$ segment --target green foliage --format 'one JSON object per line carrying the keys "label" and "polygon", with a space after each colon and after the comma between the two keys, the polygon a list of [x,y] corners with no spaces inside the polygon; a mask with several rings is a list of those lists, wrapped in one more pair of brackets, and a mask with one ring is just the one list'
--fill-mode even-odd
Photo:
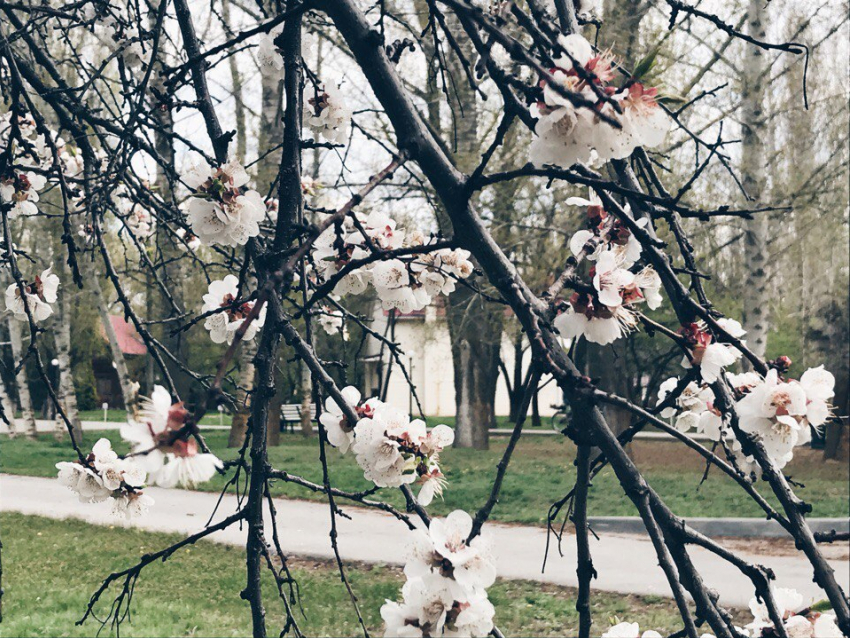
{"label": "green foliage", "polygon": [[98,406],[98,399],[96,389],[96,383],[90,362],[87,364],[81,363],[74,367],[74,378],[77,402],[79,410],[95,410]]}

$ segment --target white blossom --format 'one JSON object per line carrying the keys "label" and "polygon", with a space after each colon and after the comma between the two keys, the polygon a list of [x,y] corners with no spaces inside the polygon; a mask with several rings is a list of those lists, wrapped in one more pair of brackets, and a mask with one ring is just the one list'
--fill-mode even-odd
{"label": "white blossom", "polygon": [[483,535],[476,536],[471,542],[466,542],[472,529],[472,520],[467,512],[453,511],[445,520],[433,518],[427,530],[417,530],[413,533],[404,570],[407,579],[402,591],[402,603],[387,601],[380,611],[386,625],[385,636],[487,636],[492,630],[495,611],[485,591],[495,580],[496,572],[489,539]]}
{"label": "white blossom", "polygon": [[16,319],[23,321],[28,321],[26,309],[28,308],[35,322],[43,321],[52,315],[53,311],[51,304],[56,302],[58,289],[60,281],[58,276],[52,273],[50,267],[45,270],[30,284],[24,286],[24,297],[22,297],[20,288],[16,282],[7,287],[5,297],[6,308],[13,313]]}
{"label": "white blossom", "polygon": [[308,122],[315,130],[332,143],[343,143],[347,137],[351,118],[351,113],[345,105],[342,95],[338,87],[332,83],[322,85],[321,89],[316,90],[314,97],[309,98],[308,102],[311,107]]}
{"label": "white blossom", "polygon": [[[210,337],[214,343],[232,343],[236,334],[254,308],[255,301],[247,301],[238,305],[234,305],[237,300],[239,281],[235,275],[227,275],[224,279],[211,282],[208,288],[208,293],[203,296],[204,303],[202,309],[203,313],[218,311],[206,318],[204,326],[210,333]],[[255,319],[248,325],[243,336],[244,341],[249,341],[253,339],[258,331],[264,324],[266,309],[264,305]]]}
{"label": "white blossom", "polygon": [[661,634],[653,630],[644,631],[641,635],[638,623],[622,622],[613,626],[603,633],[601,638],[661,638]]}
{"label": "white blossom", "polygon": [[21,216],[31,216],[39,213],[36,204],[39,200],[38,192],[45,187],[47,180],[43,175],[32,172],[12,172],[8,177],[0,178],[0,203],[12,203],[7,215],[11,219]]}
{"label": "white blossom", "polygon": [[242,190],[249,180],[247,173],[239,162],[231,160],[219,167],[213,168],[198,153],[191,153],[189,164],[182,174],[182,180],[195,191],[186,205],[187,218],[194,234],[205,244],[220,244],[226,246],[245,245],[250,238],[260,234],[259,224],[266,216],[266,205],[261,195],[256,190]]}
{"label": "white blossom", "polygon": [[[568,168],[576,163],[587,163],[596,157],[603,160],[627,158],[637,146],[654,147],[662,143],[671,123],[657,101],[657,89],[632,79],[622,88],[612,85],[614,62],[607,52],[595,56],[590,43],[578,34],[559,37],[558,44],[567,54],[554,59],[555,66],[550,71],[551,77],[541,81],[543,98],[534,106],[538,120],[535,129],[535,136],[529,149],[529,159],[537,166],[550,164]],[[585,100],[591,106],[576,106],[556,89],[555,85]],[[584,2],[578,12],[592,11],[594,3]],[[600,93],[619,105],[620,113],[609,103],[600,98]],[[616,127],[604,120],[602,116],[619,123]]]}
{"label": "white blossom", "polygon": [[[319,417],[320,423],[324,426],[327,438],[330,444],[337,448],[343,454],[347,452],[354,440],[354,424],[350,424],[344,414],[342,409],[333,398],[327,397],[324,405],[325,409]],[[353,386],[347,386],[341,390],[342,396],[350,406],[357,408],[361,399],[361,393]]]}

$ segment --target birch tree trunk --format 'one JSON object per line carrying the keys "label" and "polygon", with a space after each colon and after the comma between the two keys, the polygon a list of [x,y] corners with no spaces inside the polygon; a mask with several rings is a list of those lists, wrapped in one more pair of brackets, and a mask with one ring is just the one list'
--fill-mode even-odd
{"label": "birch tree trunk", "polygon": [[135,418],[138,408],[138,387],[130,377],[128,367],[110,319],[107,302],[98,277],[93,270],[90,274],[90,282],[95,304],[97,308],[103,329],[106,336],[115,369],[117,374],[128,419]]}
{"label": "birch tree trunk", "polygon": [[[742,154],[741,167],[742,183],[749,198],[759,205],[764,205],[765,175],[765,149],[766,121],[764,109],[764,51],[758,47],[747,46],[743,65],[742,90]],[[762,213],[745,222],[744,249],[745,287],[743,297],[743,327],[747,332],[747,345],[758,356],[763,357],[767,346],[769,290],[766,268],[768,256],[767,242],[769,218]],[[748,34],[756,39],[765,40],[765,5],[759,0],[749,0],[747,22]]]}
{"label": "birch tree trunk", "polygon": [[[37,431],[35,417],[28,382],[26,367],[24,364],[17,372],[15,377],[18,400],[21,415],[22,427],[18,428],[16,423],[15,431],[23,431],[28,437],[35,438]],[[21,322],[10,313],[8,319],[9,333],[14,365],[18,366],[22,360],[23,352],[22,331]]]}
{"label": "birch tree trunk", "polygon": [[312,403],[312,379],[310,371],[305,363],[301,360],[300,367],[300,386],[301,398],[300,425],[302,433],[305,437],[312,436],[313,430],[310,407]]}
{"label": "birch tree trunk", "polygon": [[15,411],[16,411],[14,403],[11,399],[2,376],[0,376],[0,407],[2,407],[3,413],[3,420],[7,423],[9,430],[9,437],[12,438],[16,433]]}
{"label": "birch tree trunk", "polygon": [[257,348],[256,339],[242,343],[240,354],[240,373],[238,383],[239,387],[237,409],[232,418],[228,444],[229,449],[239,447],[243,444],[248,428],[248,422],[251,412],[251,391],[254,387],[255,377],[255,368],[254,359]]}
{"label": "birch tree trunk", "polygon": [[[78,412],[76,393],[71,362],[71,320],[72,320],[70,287],[66,286],[60,292],[58,302],[59,313],[54,324],[54,336],[58,366],[59,380],[57,391],[57,398],[73,428],[72,434],[73,440],[77,443],[81,443],[83,434]],[[60,439],[67,430],[66,424],[57,410],[55,430],[56,437]],[[65,264],[66,274],[67,270],[67,264]],[[66,277],[66,282],[71,278]]]}
{"label": "birch tree trunk", "polygon": [[[247,150],[247,138],[246,111],[243,99],[243,84],[242,75],[239,69],[236,55],[230,55],[228,59],[228,65],[231,78],[231,91],[234,101],[236,140],[236,157],[240,163],[244,164]],[[222,0],[222,18],[225,24],[232,28],[230,9],[231,0]]]}

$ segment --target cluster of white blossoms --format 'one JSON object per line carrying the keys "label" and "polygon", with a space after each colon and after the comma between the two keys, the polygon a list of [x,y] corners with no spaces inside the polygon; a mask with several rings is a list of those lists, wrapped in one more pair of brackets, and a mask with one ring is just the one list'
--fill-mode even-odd
{"label": "cluster of white blossoms", "polygon": [[131,70],[135,70],[148,63],[150,51],[145,49],[138,30],[134,26],[123,24],[113,16],[108,16],[98,23],[95,33],[99,40],[114,54],[120,55],[127,67]]}
{"label": "cluster of white blossoms", "polygon": [[[211,282],[208,288],[208,293],[203,296],[203,302],[202,313],[215,312],[205,319],[204,327],[210,332],[210,337],[214,343],[232,343],[237,332],[253,309],[255,301],[247,301],[237,305],[239,281],[237,277],[231,274],[222,279]],[[266,309],[264,305],[257,316],[246,328],[243,339],[249,341],[253,339],[258,331],[264,324]]]}
{"label": "cluster of white blossoms", "polygon": [[[444,248],[402,258],[395,258],[377,261],[353,269],[340,279],[334,288],[334,293],[339,295],[363,293],[371,283],[385,310],[396,309],[403,313],[420,310],[431,303],[433,298],[440,294],[447,295],[454,291],[457,279],[469,278],[474,269],[467,250]],[[344,221],[330,226],[317,238],[313,248],[312,257],[320,281],[326,281],[335,276],[351,262],[367,258],[373,250],[390,250],[426,246],[428,242],[423,234],[417,231],[407,233],[397,226],[397,222],[384,213],[375,211],[366,216],[346,217]]]}
{"label": "cluster of white blossoms", "polygon": [[328,306],[323,306],[317,316],[318,322],[325,332],[327,334],[332,336],[337,334],[342,333],[343,340],[347,341],[349,337],[347,327],[345,326],[344,313],[340,310],[332,308]]}
{"label": "cluster of white blossoms", "polygon": [[212,167],[200,154],[192,152],[189,158],[189,166],[181,175],[182,180],[194,191],[186,207],[188,220],[194,234],[205,244],[218,244],[226,246],[245,245],[249,238],[259,235],[260,231],[259,223],[265,218],[266,206],[261,195],[255,190],[242,190],[250,178],[242,165],[233,159],[219,167]]}
{"label": "cluster of white blossoms", "polygon": [[164,387],[156,385],[150,398],[143,399],[137,419],[123,425],[120,431],[121,437],[132,445],[133,458],[147,473],[151,483],[168,488],[177,486],[191,487],[210,480],[224,464],[212,453],[201,453],[195,440],[185,427],[189,414],[182,403],[173,404],[169,393]]}
{"label": "cluster of white blossoms", "polygon": [[308,123],[312,127],[328,141],[337,144],[344,143],[348,135],[349,127],[352,114],[345,104],[338,86],[332,83],[326,83],[315,90],[314,96],[307,101],[311,107],[308,118]]}
{"label": "cluster of white blossoms", "polygon": [[121,213],[128,228],[137,239],[143,240],[151,237],[154,231],[154,220],[150,211],[139,203],[131,201],[125,197],[113,197],[113,200]]}
{"label": "cluster of white blossoms", "polygon": [[176,235],[181,241],[179,245],[185,250],[196,251],[202,244],[200,239],[192,232],[183,228],[178,228],[175,232]]}
{"label": "cluster of white blossoms", "polygon": [[640,258],[641,246],[630,230],[617,218],[608,214],[597,200],[586,200],[582,198],[569,198],[568,204],[586,205],[590,229],[576,231],[570,241],[571,252],[577,257],[584,256],[593,263],[591,271],[593,291],[574,292],[555,319],[554,324],[563,337],[570,339],[584,336],[588,341],[602,345],[610,344],[634,328],[637,324],[634,308],[644,302],[651,309],[657,309],[663,300],[660,292],[662,285],[661,279],[650,265],[635,272],[631,270]]}
{"label": "cluster of white blossoms", "polygon": [[270,31],[260,36],[256,52],[258,64],[265,75],[283,77],[284,60],[282,56],[275,45],[274,41],[283,31],[284,25],[282,24]]}
{"label": "cluster of white blossoms", "polygon": [[[792,588],[772,588],[773,597],[786,634],[791,638],[839,638],[843,635],[836,624],[836,615],[815,610],[818,605],[806,606],[802,595]],[[772,638],[778,635],[765,603],[756,597],[749,602],[749,607],[754,619],[744,627],[734,627],[736,634],[753,638]],[[653,630],[648,630],[641,634],[638,623],[622,622],[602,633],[602,638],[661,638],[661,634]],[[700,638],[714,638],[713,634],[705,633]]]}
{"label": "cluster of white blossoms", "polygon": [[[684,325],[680,332],[684,336],[691,355],[683,358],[682,366],[689,369],[694,365],[698,366],[702,380],[709,384],[715,382],[719,377],[723,369],[739,360],[743,354],[738,349],[731,345],[715,341],[705,324],[701,322]],[[731,336],[740,340],[746,333],[739,322],[733,319],[719,318],[716,323]]]}
{"label": "cluster of white blossoms", "polygon": [[[727,373],[726,378],[738,398],[735,406],[740,430],[755,436],[761,443],[774,464],[781,469],[793,458],[794,447],[810,443],[812,428],[819,429],[830,417],[830,399],[834,397],[835,377],[820,366],[806,370],[798,380],[781,378],[779,370],[774,367],[763,377],[754,371],[739,374]],[[734,452],[740,451],[741,447],[732,430],[724,423],[721,413],[713,404],[714,394],[703,370],[702,383],[690,382],[676,399],[675,404],[664,409],[660,413],[663,418],[675,418],[675,427],[683,433],[693,429],[718,442],[725,440],[728,447]],[[679,385],[679,378],[673,377],[662,383],[658,392],[659,404]],[[702,357],[714,346],[719,353],[723,349],[735,349],[725,344],[708,344]],[[782,356],[778,361],[785,370],[790,366],[790,360]],[[715,380],[720,371],[711,369],[710,377]],[[745,457],[746,466],[753,468],[751,457]],[[725,325],[738,323],[728,319]]]}
{"label": "cluster of white blossoms", "polygon": [[31,117],[21,116],[14,122],[17,126],[17,134],[13,138],[13,114],[8,112],[0,116],[0,148],[7,150],[11,145],[11,161],[5,172],[0,175],[0,204],[10,206],[6,215],[11,219],[21,216],[30,216],[39,213],[36,204],[39,200],[39,192],[44,189],[48,181],[44,175],[32,169],[47,169],[50,165],[50,149],[44,135],[39,133],[35,122]]}
{"label": "cluster of white blossoms", "polygon": [[319,417],[330,443],[344,454],[351,449],[366,478],[380,487],[396,487],[416,483],[421,486],[417,498],[418,503],[426,507],[436,496],[441,495],[446,482],[439,465],[439,453],[454,441],[454,431],[446,425],[438,425],[429,431],[422,419],[411,420],[408,414],[376,398],[371,398],[361,403],[361,394],[354,386],[348,386],[341,391],[343,397],[360,417],[356,424],[351,424],[338,404],[331,397],[325,400],[325,410]]}
{"label": "cluster of white blossoms", "polygon": [[483,535],[476,536],[471,542],[467,542],[473,526],[472,518],[465,511],[455,510],[445,520],[433,519],[427,531],[415,530],[409,558],[404,569],[407,580],[402,590],[402,602],[387,601],[381,608],[381,615],[385,622],[385,636],[422,637],[450,636],[455,637],[484,637],[492,631],[495,611],[488,598],[486,589],[496,580],[496,569],[489,539]]}
{"label": "cluster of white blossoms", "polygon": [[[785,588],[773,588],[773,597],[783,622],[784,628],[790,638],[839,638],[842,634],[836,623],[836,615],[815,611],[805,605],[803,596],[793,589]],[[776,635],[774,624],[770,617],[766,604],[757,598],[753,598],[750,602],[749,607],[754,619],[746,627],[748,634],[754,638],[766,638]]]}
{"label": "cluster of white blossoms", "polygon": [[11,312],[17,320],[28,321],[26,308],[28,308],[35,322],[43,321],[52,315],[53,310],[50,304],[55,303],[57,299],[57,293],[60,282],[59,277],[51,272],[51,268],[47,268],[33,282],[24,286],[23,295],[17,283],[13,283],[7,287],[5,295],[6,308]]}
{"label": "cluster of white blossoms", "polygon": [[795,446],[803,445],[811,442],[811,429],[821,427],[830,417],[829,400],[834,396],[835,378],[830,372],[821,366],[806,370],[798,380],[780,378],[778,371],[774,368],[762,379],[755,375],[737,388],[744,396],[735,404],[741,430],[757,437],[773,462],[778,468],[782,468],[792,459]]}
{"label": "cluster of white blossoms", "polygon": [[0,203],[13,204],[8,212],[8,218],[14,218],[21,216],[37,215],[38,211],[36,204],[39,200],[38,192],[45,187],[47,180],[43,175],[28,171],[9,170],[6,174],[0,177]]}
{"label": "cluster of white blossoms", "polygon": [[[591,108],[577,107],[567,98],[562,95],[546,80],[541,80],[542,98],[536,105],[538,120],[535,129],[536,136],[530,147],[530,159],[537,166],[549,164],[568,168],[577,162],[586,163],[597,157],[603,160],[627,158],[636,147],[656,147],[662,142],[671,124],[657,101],[657,89],[645,86],[637,79],[629,77],[621,88],[609,83],[614,79],[613,59],[608,52],[595,55],[589,41],[577,34],[559,37],[559,44],[566,54],[554,59],[555,66],[550,70],[551,76],[565,90],[579,95],[595,105]],[[616,128],[600,118],[601,113],[620,123],[620,128]],[[622,112],[618,113],[608,100],[617,103]]]}
{"label": "cluster of white blossoms", "polygon": [[59,482],[77,494],[80,502],[89,503],[102,502],[112,498],[113,512],[128,517],[145,513],[154,500],[141,492],[146,480],[146,473],[142,466],[133,459],[120,459],[113,449],[108,439],[102,438],[93,447],[85,462],[61,462],[56,464]]}

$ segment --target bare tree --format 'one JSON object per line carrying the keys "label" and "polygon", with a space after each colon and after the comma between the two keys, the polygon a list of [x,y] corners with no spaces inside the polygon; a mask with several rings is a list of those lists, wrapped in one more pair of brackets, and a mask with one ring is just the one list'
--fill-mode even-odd
{"label": "bare tree", "polygon": [[[774,598],[773,573],[701,534],[670,509],[625,451],[632,436],[649,425],[662,429],[730,479],[793,539],[845,634],[850,633],[850,603],[819,546],[843,535],[812,533],[795,486],[781,471],[798,440],[782,428],[805,434],[829,417],[830,376],[814,368],[798,381],[788,378],[788,359],[765,360],[711,302],[690,232],[716,220],[748,220],[788,210],[700,203],[686,196],[716,163],[735,181],[721,134],[711,143],[689,128],[682,115],[700,99],[674,109],[648,83],[646,63],[621,65],[581,37],[574,3],[557,1],[554,16],[538,2],[482,7],[464,0],[430,0],[419,8],[434,58],[424,60],[407,12],[380,4],[366,13],[355,0],[264,3],[251,26],[232,33],[214,10],[207,14],[208,35],[219,28],[216,45],[197,35],[203,7],[177,0],[145,8],[148,28],[142,29],[136,13],[98,6],[92,19],[72,8],[0,6],[4,93],[10,101],[0,173],[15,193],[1,204],[5,260],[14,281],[7,293],[9,309],[29,328],[31,347],[14,358],[37,371],[66,427],[73,428],[41,361],[38,324],[55,301],[55,279],[25,278],[14,243],[15,221],[43,174],[62,201],[63,239],[74,284],[94,288],[107,337],[116,350],[98,274],[113,288],[123,312],[143,340],[173,404],[154,407],[169,425],[121,461],[158,451],[198,458],[246,489],[235,512],[107,577],[92,596],[80,622],[96,616],[99,603],[118,589],[100,622],[118,625],[127,617],[136,579],[148,565],[231,525],[247,527],[244,590],[255,638],[268,636],[263,572],[268,569],[287,620],[280,633],[299,636],[298,591],[280,544],[271,483],[283,480],[327,497],[331,547],[355,617],[369,635],[336,540],[340,499],[390,513],[405,531],[432,525],[427,504],[445,485],[438,454],[455,436],[477,446],[475,432],[438,427],[430,432],[379,397],[362,397],[355,387],[342,387],[346,362],[320,356],[314,322],[342,339],[341,320],[350,321],[395,353],[398,346],[346,307],[346,297],[370,291],[393,316],[423,307],[439,294],[484,306],[501,321],[508,308],[528,340],[530,364],[510,437],[480,509],[454,517],[468,523],[435,562],[425,551],[425,571],[456,580],[452,588],[414,612],[398,606],[398,627],[501,636],[486,605],[486,587],[463,586],[453,551],[468,550],[486,564],[478,539],[494,508],[541,378],[550,376],[569,404],[570,421],[563,433],[576,444],[577,485],[551,506],[550,523],[570,512],[577,533],[580,636],[592,632],[592,565],[587,518],[591,480],[609,466],[642,521],[681,617],[680,635],[697,638],[706,624],[718,638],[738,637],[735,618],[703,580],[690,555],[695,546],[707,550],[748,577],[776,635],[787,638],[786,614]],[[592,191],[582,224],[566,236],[542,286],[521,264],[511,233],[500,234],[486,204],[497,186],[519,194],[517,182],[560,207],[562,192],[545,193],[551,183]],[[653,407],[597,386],[574,362],[576,340],[619,344],[641,327],[682,355],[687,368]],[[308,369],[319,418],[316,442],[321,483],[273,467],[268,452],[283,347]],[[228,276],[210,282],[202,311],[191,316],[141,317],[131,300],[134,275],[167,297],[166,263],[148,258],[139,207],[155,218],[157,231],[180,239],[186,264]],[[213,89],[215,70],[256,36],[261,75],[261,128],[255,191],[244,166],[230,154],[233,138]],[[105,28],[113,65],[79,65],[80,77],[109,96],[93,107],[57,73],[57,60],[45,42],[55,12],[69,24]],[[468,322],[456,344],[467,373],[456,374],[468,423],[490,422],[499,348],[474,352],[476,343],[501,342],[502,329]],[[194,152],[181,170],[149,140],[163,124],[144,107],[158,50],[176,36],[164,27],[167,18],[178,26],[180,44],[158,99],[163,108],[190,111],[204,134],[190,139],[175,129],[166,135]],[[795,42],[773,43],[755,29],[745,33],[715,14],[677,0],[666,0],[664,18],[671,31],[699,24],[741,41],[748,49],[803,57],[807,49]],[[306,65],[303,34],[320,28],[355,78],[363,109],[347,109],[338,86]],[[214,461],[197,424],[221,403],[246,415],[244,440],[232,460]],[[165,320],[179,333],[201,326],[223,350],[214,370],[195,371],[154,334]],[[337,200],[323,207],[304,202],[303,149],[323,148],[335,164]],[[660,177],[668,157],[651,152],[671,124],[700,158],[675,195]],[[701,394],[702,412],[716,431],[715,445],[705,447],[659,416],[670,409],[682,416],[684,392]],[[441,216],[439,236],[404,228],[380,210],[365,214],[365,201],[379,198]],[[350,451],[375,487],[355,494],[333,487],[327,447]],[[172,198],[155,197],[132,156],[139,154],[185,193],[185,216]],[[452,75],[455,91],[421,91],[405,72],[418,62],[430,78]],[[42,110],[66,130],[82,162],[63,160]],[[499,151],[517,128],[532,140],[529,163]],[[127,508],[141,501],[140,487],[124,481],[104,496]],[[186,374],[204,399],[186,403],[169,369]],[[102,470],[72,439],[77,460],[63,471]],[[494,128],[481,130],[483,98],[499,102]],[[622,432],[605,418],[606,405],[629,414],[631,422]],[[477,115],[443,128],[440,106]],[[779,401],[790,406],[791,391],[804,394],[803,409],[763,412]],[[756,374],[743,380],[724,370],[742,357]],[[73,224],[82,218],[92,223],[85,247],[77,246]],[[381,499],[380,488],[401,490],[405,512]],[[77,260],[82,255],[101,270],[83,280]],[[669,303],[670,326],[649,315],[662,302]],[[460,608],[481,623],[460,632]],[[434,611],[446,624],[423,621],[419,612]],[[754,400],[776,387],[786,393],[769,401]],[[151,434],[151,423],[133,421],[141,436]],[[362,143],[370,151],[349,155],[349,145]],[[592,159],[607,162],[608,172],[593,169]],[[778,507],[759,492],[770,490]],[[277,193],[275,204],[259,192]]]}

